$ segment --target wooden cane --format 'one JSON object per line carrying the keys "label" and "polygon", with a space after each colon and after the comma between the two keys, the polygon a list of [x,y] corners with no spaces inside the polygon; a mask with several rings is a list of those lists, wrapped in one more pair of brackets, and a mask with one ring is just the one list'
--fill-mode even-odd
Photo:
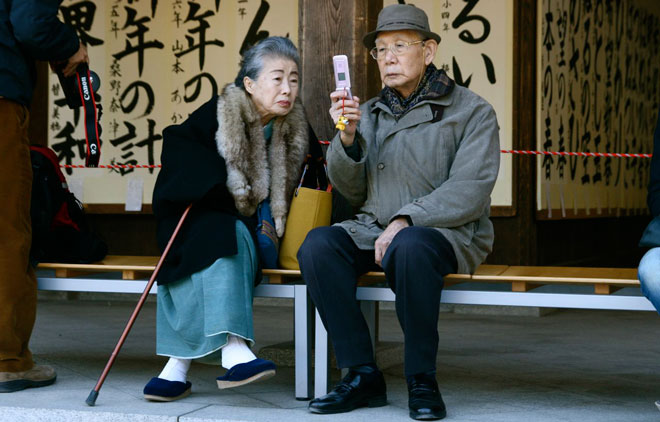
{"label": "wooden cane", "polygon": [[156,267],[149,280],[128,322],[103,371],[94,388],[90,393],[86,400],[86,404],[90,406],[94,406],[100,390],[109,372],[139,313],[144,304],[156,278],[163,262],[168,254],[172,244],[176,237],[192,206],[190,203],[183,213],[165,249],[158,262]]}

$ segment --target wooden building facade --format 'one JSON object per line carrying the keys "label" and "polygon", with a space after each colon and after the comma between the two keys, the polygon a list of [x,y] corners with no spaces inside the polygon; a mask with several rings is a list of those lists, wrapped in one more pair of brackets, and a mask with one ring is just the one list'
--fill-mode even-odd
{"label": "wooden building facade", "polygon": [[[494,251],[486,261],[491,264],[526,265],[635,266],[643,252],[637,246],[638,239],[649,219],[648,215],[600,216],[596,215],[555,219],[540,218],[538,203],[538,158],[524,155],[513,155],[512,162],[511,206],[493,208],[493,219],[496,233]],[[353,85],[362,87],[367,99],[376,95],[382,89],[377,67],[362,44],[362,36],[376,26],[377,15],[383,6],[383,0],[298,0],[298,44],[301,52],[303,85],[302,96],[310,122],[320,139],[331,139],[335,132],[328,115],[329,102],[327,96],[318,96],[319,92],[328,93],[334,89],[332,74],[332,55],[319,52],[340,51],[348,56],[351,64]],[[537,150],[539,87],[538,59],[541,46],[537,39],[540,27],[539,10],[545,4],[540,0],[511,0],[513,4],[513,34],[511,147],[515,150]],[[155,243],[155,222],[147,205],[142,212],[125,212],[116,206],[93,205],[88,207],[89,218],[93,226],[107,240],[111,254],[154,255],[158,253]],[[43,143],[48,137],[48,68],[42,64],[39,68],[39,80],[32,109],[31,138]]]}

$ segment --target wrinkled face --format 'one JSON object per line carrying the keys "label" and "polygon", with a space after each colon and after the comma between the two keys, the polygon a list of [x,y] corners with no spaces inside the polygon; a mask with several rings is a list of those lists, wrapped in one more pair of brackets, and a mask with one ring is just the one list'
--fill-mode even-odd
{"label": "wrinkled face", "polygon": [[288,59],[277,57],[265,58],[261,72],[256,81],[245,76],[244,81],[245,89],[250,95],[261,117],[262,123],[264,124],[274,117],[287,115],[292,109],[298,94],[298,69],[295,62]]}
{"label": "wrinkled face", "polygon": [[421,41],[420,33],[410,30],[400,30],[398,31],[388,31],[379,33],[375,43],[376,49],[383,49],[384,53],[377,61],[382,81],[387,86],[396,90],[402,97],[406,98],[414,92],[426,68],[433,60],[438,44],[433,40],[427,40],[423,43],[410,44],[399,56],[394,54],[389,47],[398,43],[409,43]]}

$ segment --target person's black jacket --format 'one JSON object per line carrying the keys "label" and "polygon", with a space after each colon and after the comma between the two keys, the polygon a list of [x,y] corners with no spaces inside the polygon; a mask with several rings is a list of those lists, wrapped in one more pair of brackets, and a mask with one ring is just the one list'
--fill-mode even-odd
{"label": "person's black jacket", "polygon": [[[184,123],[166,128],[163,133],[162,168],[158,176],[153,195],[153,209],[158,222],[157,237],[159,248],[163,251],[186,207],[192,203],[192,208],[165,261],[158,276],[158,284],[170,283],[208,267],[219,258],[237,254],[235,223],[237,219],[242,220],[251,232],[255,232],[256,221],[251,206],[261,201],[264,197],[248,198],[248,206],[242,203],[243,213],[239,212],[236,199],[236,188],[228,188],[228,174],[246,169],[245,176],[249,178],[268,164],[264,149],[254,151],[254,146],[263,143],[262,127],[253,105],[241,89],[229,84],[219,97],[215,97],[195,111]],[[290,114],[276,120],[270,148],[280,139],[288,155],[278,161],[288,161],[286,187],[278,186],[276,181],[271,182],[270,191],[266,185],[266,195],[271,197],[274,218],[277,212],[273,203],[276,191],[280,190],[288,202],[300,177],[304,161],[309,153],[313,157],[310,161],[315,164],[305,177],[306,184],[315,187],[317,172],[321,177],[321,183],[326,184],[322,164],[322,150],[304,117],[301,104],[297,103]],[[259,177],[255,176],[251,182],[253,192],[259,190]],[[271,173],[280,174],[273,161],[279,159],[270,157]],[[224,149],[222,156],[218,153],[221,143]],[[222,127],[217,123],[222,120]]]}
{"label": "person's black jacket", "polygon": [[0,0],[0,96],[7,98],[29,107],[36,77],[34,66],[34,60],[54,61],[63,61],[74,55],[79,47],[79,41],[74,29],[62,23],[57,16],[60,1],[54,0],[47,1],[41,0]]}

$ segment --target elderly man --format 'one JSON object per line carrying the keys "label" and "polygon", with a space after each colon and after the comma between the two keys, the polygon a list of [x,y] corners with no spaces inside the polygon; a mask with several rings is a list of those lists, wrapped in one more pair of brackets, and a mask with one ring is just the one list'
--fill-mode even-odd
{"label": "elderly man", "polygon": [[340,413],[364,406],[374,407],[386,405],[386,388],[383,375],[376,366],[368,329],[355,297],[357,277],[370,270],[384,269],[390,288],[396,293],[396,312],[405,336],[405,373],[408,385],[410,416],[414,419],[439,419],[447,415],[435,376],[438,341],[437,324],[444,275],[456,272],[471,273],[491,251],[494,235],[489,217],[490,195],[498,173],[499,161],[498,126],[493,108],[482,98],[460,86],[432,64],[441,37],[430,30],[426,13],[414,6],[396,4],[383,9],[379,15],[376,29],[362,39],[378,64],[384,87],[379,96],[360,106],[358,98],[346,99],[343,92],[332,92],[330,114],[336,123],[342,114],[350,122],[333,140],[328,151],[329,176],[334,185],[360,211],[354,218],[333,226],[316,229],[309,233],[298,254],[302,274],[331,339],[339,368],[349,368],[348,374],[328,395],[311,401],[309,408],[313,413]]}

